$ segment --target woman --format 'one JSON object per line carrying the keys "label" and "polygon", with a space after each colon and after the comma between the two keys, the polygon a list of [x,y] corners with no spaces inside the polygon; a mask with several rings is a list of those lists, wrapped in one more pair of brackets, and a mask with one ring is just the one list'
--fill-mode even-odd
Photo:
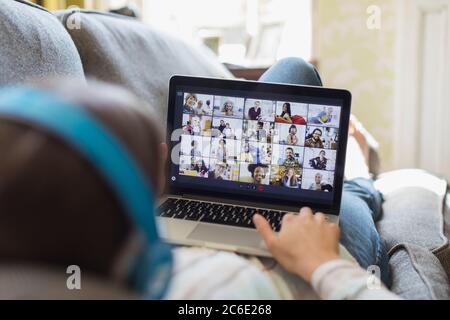
{"label": "woman", "polygon": [[204,160],[198,160],[194,168],[194,171],[197,171],[200,177],[204,177],[208,172],[208,168],[207,168],[205,163]]}
{"label": "woman", "polygon": [[328,160],[326,157],[326,153],[323,149],[319,154],[319,157],[314,158],[310,160],[310,165],[313,169],[320,170],[326,170],[327,166]]}
{"label": "woman", "polygon": [[226,142],[224,139],[220,139],[218,143],[218,145],[215,152],[216,159],[220,160],[218,161],[226,162],[227,158]]}
{"label": "woman", "polygon": [[323,125],[330,124],[333,120],[333,111],[334,111],[332,107],[327,108],[326,106],[316,117],[312,117],[310,120],[310,123],[313,124]]}
{"label": "woman", "polygon": [[224,130],[223,129],[223,133],[227,139],[234,139],[233,130],[232,131],[230,123],[226,123],[226,126]]}
{"label": "woman", "polygon": [[289,133],[287,139],[287,144],[290,145],[294,145],[294,146],[298,145],[299,141],[298,137],[297,136],[297,127],[294,125],[292,125],[289,130]]}
{"label": "woman", "polygon": [[284,178],[283,179],[283,186],[288,188],[297,189],[299,188],[299,181],[296,175],[295,170],[294,168],[289,168],[285,174]]}
{"label": "woman", "polygon": [[190,155],[193,157],[202,157],[202,153],[201,152],[198,148],[198,141],[194,140],[191,143],[191,151]]}
{"label": "woman", "polygon": [[218,129],[219,130],[222,135],[226,127],[225,121],[223,120],[221,120]]}
{"label": "woman", "polygon": [[192,121],[193,125],[193,130],[192,128],[193,134],[193,135],[198,136],[202,135],[201,134],[202,129],[201,128],[201,120],[200,118],[196,116],[197,117],[193,117]]}
{"label": "woman", "polygon": [[282,112],[280,116],[279,116],[284,122],[289,123],[293,123],[291,109],[291,104],[289,103],[284,103],[282,108]]}
{"label": "woman", "polygon": [[225,180],[224,177],[225,172],[227,167],[225,163],[221,161],[217,161],[219,162],[216,162],[215,168],[214,170],[209,172],[208,174],[208,178],[210,179],[219,180]]}
{"label": "woman", "polygon": [[323,176],[321,173],[317,173],[315,176],[315,179],[313,183],[312,182],[308,189],[312,191],[322,191],[322,188],[325,184],[322,182]]}
{"label": "woman", "polygon": [[305,147],[312,148],[317,148],[322,149],[324,148],[324,144],[322,140],[322,136],[323,134],[322,130],[318,129],[315,129],[311,135],[311,136],[308,137],[305,142]]}
{"label": "woman", "polygon": [[232,101],[226,101],[222,109],[222,113],[226,116],[234,116],[234,105]]}
{"label": "woman", "polygon": [[259,185],[264,184],[264,181],[266,177],[266,172],[268,168],[268,166],[267,165],[257,164],[259,165],[254,164],[250,164],[248,167],[248,170],[251,174],[252,179],[254,184]]}
{"label": "woman", "polygon": [[[2,191],[0,195],[0,261],[10,263],[19,262],[34,265],[46,265],[65,270],[67,263],[79,265],[85,273],[93,272],[114,283],[127,283],[132,292],[139,292],[128,280],[126,262],[142,255],[138,231],[140,227],[131,222],[100,173],[93,169],[86,160],[62,141],[37,128],[3,119],[0,123],[0,136]],[[338,254],[339,226],[328,224],[322,214],[313,215],[310,209],[305,208],[298,217],[291,215],[285,217],[281,232],[276,237],[265,219],[256,214],[254,222],[273,255],[283,267],[310,282],[321,298],[396,298],[385,290],[371,291],[366,288],[366,272],[351,263],[340,260]],[[91,90],[82,85],[76,85],[72,82],[47,85],[44,89],[54,92],[91,113],[118,137],[140,165],[146,178],[158,194],[164,190],[164,169],[167,159],[167,146],[159,143],[158,122],[146,106],[119,88],[94,85]],[[174,261],[197,261],[197,268],[179,269],[171,280],[174,291],[167,292],[166,298],[200,299],[245,297],[252,299],[279,299],[280,295],[266,273],[233,255],[218,253],[214,255],[202,254],[193,249],[177,249],[175,254],[183,257]],[[348,244],[361,264],[372,263],[371,257],[366,259],[358,251],[373,253],[371,246],[378,243],[370,227],[371,211],[378,212],[373,206],[377,197],[367,180],[360,179],[346,185],[341,216],[343,229],[341,239]],[[279,68],[293,71],[298,83],[312,70],[312,75],[318,77],[307,63],[292,60],[283,60],[271,70],[275,76],[265,75],[266,81],[280,82],[276,75],[280,74]],[[208,279],[219,279],[221,274],[214,271],[213,265],[239,266],[239,271],[223,285],[205,288]],[[365,238],[358,238],[358,233],[345,234],[343,230],[351,231],[354,226],[363,234]],[[362,192],[370,198],[368,202],[358,196]],[[193,276],[196,270],[202,270],[200,279]],[[355,213],[352,207],[355,203],[361,204]],[[352,242],[359,244],[357,250],[351,247]],[[354,213],[359,219],[349,219]],[[381,246],[377,255],[384,253]],[[89,93],[80,96],[79,91]],[[203,290],[198,290],[200,282]]]}
{"label": "woman", "polygon": [[203,107],[203,100],[202,102],[201,100],[197,102],[197,106],[194,109],[194,114],[199,117],[200,117],[206,114],[206,113]]}
{"label": "woman", "polygon": [[189,93],[188,93],[185,98],[185,102],[183,108],[183,113],[193,115],[194,113],[194,106],[196,105],[197,101],[197,97],[195,94]]}
{"label": "woman", "polygon": [[193,135],[193,126],[192,126],[190,121],[187,121],[186,125],[183,128],[184,134],[191,135]]}
{"label": "woman", "polygon": [[243,151],[241,154],[240,159],[243,162],[249,163],[253,163],[254,161],[253,156],[250,149],[250,145],[248,142],[244,144]]}

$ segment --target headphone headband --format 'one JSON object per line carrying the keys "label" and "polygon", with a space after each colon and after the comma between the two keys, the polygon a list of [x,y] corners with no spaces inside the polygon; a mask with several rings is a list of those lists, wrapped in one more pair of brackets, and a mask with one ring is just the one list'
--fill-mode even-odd
{"label": "headphone headband", "polygon": [[[12,88],[0,90],[0,116],[21,120],[41,126],[65,141],[83,155],[102,175],[112,188],[123,207],[135,224],[143,233],[151,251],[155,256],[144,259],[139,258],[144,265],[136,267],[140,282],[150,280],[160,265],[171,264],[171,256],[168,248],[160,242],[154,214],[154,197],[153,192],[142,171],[135,161],[114,135],[85,110],[50,94],[36,89],[29,89]],[[166,287],[159,282],[158,289],[152,290],[151,294],[152,298],[160,298]],[[143,288],[148,284],[139,283],[139,287]]]}

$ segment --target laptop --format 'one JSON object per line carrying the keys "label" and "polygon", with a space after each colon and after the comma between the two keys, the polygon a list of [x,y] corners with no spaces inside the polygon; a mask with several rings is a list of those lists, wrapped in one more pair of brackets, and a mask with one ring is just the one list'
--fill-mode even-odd
{"label": "laptop", "polygon": [[251,221],[254,214],[259,213],[267,219],[275,232],[280,232],[283,216],[290,212],[298,213],[301,208],[307,206],[318,212],[324,213],[330,221],[337,223],[340,209],[351,103],[351,93],[343,90],[304,86],[180,76],[174,76],[170,81],[170,86],[167,131],[170,153],[168,164],[168,189],[165,198],[161,199],[157,217],[162,238],[171,244],[205,247],[264,257],[272,257]]}

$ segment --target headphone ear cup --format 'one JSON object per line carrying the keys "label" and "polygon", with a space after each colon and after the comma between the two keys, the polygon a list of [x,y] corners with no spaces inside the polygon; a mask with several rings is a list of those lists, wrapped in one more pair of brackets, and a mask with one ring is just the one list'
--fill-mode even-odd
{"label": "headphone ear cup", "polygon": [[144,247],[141,253],[136,259],[134,266],[129,277],[132,288],[142,295],[145,299],[158,300],[163,299],[169,284],[173,271],[173,260],[171,250],[171,246],[165,243],[159,241],[150,244],[150,247]]}

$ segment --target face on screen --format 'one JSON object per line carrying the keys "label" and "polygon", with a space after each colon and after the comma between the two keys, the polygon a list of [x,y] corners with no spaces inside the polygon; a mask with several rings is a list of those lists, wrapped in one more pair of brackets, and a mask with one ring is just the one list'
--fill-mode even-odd
{"label": "face on screen", "polygon": [[309,104],[287,101],[277,101],[240,97],[199,94],[183,92],[183,103],[182,113],[180,153],[179,175],[212,181],[234,182],[238,185],[268,186],[274,190],[287,190],[310,191],[324,193],[332,193],[334,188],[341,110],[338,106]]}

